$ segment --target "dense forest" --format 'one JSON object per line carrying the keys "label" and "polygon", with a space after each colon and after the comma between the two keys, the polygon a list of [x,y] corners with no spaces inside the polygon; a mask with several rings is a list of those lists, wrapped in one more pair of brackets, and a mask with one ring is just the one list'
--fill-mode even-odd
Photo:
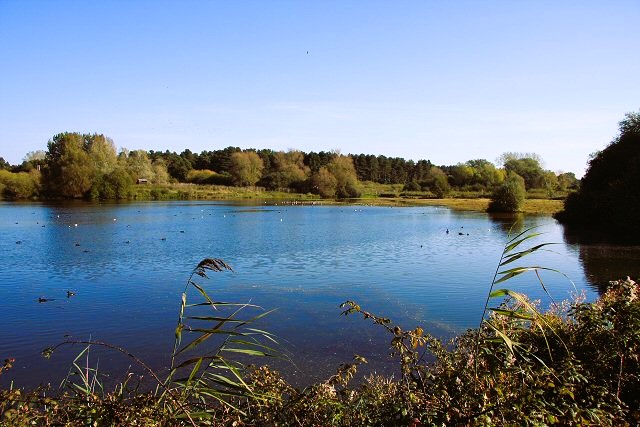
{"label": "dense forest", "polygon": [[64,132],[56,135],[48,142],[47,151],[28,152],[21,165],[11,165],[0,157],[0,195],[7,199],[51,198],[129,199],[131,187],[137,183],[162,185],[173,182],[235,186],[257,186],[265,189],[314,194],[327,198],[351,198],[361,196],[360,182],[366,181],[382,184],[402,184],[405,191],[427,191],[436,197],[444,197],[452,190],[483,192],[488,194],[500,186],[511,173],[523,178],[526,190],[540,190],[548,196],[578,188],[579,182],[571,172],[557,174],[544,169],[542,159],[535,154],[521,153],[504,153],[499,160],[501,168],[486,159],[477,159],[449,166],[435,166],[428,160],[413,161],[381,155],[353,154],[344,155],[337,152],[316,152],[260,150],[229,147],[217,150],[194,153],[187,149],[180,153],[122,149],[118,153],[112,140],[105,135]]}

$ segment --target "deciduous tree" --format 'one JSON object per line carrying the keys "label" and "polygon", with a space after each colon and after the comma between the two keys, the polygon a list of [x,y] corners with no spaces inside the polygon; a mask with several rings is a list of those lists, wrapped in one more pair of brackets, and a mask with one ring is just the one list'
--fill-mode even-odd
{"label": "deciduous tree", "polygon": [[254,185],[259,181],[262,176],[262,172],[264,168],[263,162],[256,152],[252,151],[247,151],[243,152],[236,152],[232,154],[230,158],[231,162],[230,174],[231,174],[234,184],[240,186],[249,186]]}

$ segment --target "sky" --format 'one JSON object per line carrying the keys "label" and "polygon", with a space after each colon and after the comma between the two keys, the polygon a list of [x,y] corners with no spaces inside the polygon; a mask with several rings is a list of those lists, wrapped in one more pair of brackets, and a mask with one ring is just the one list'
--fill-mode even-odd
{"label": "sky", "polygon": [[102,133],[112,138],[118,148],[201,152],[232,146],[260,149],[318,151],[339,150],[343,153],[383,155],[450,165],[481,157],[494,162],[504,152],[533,152],[543,157],[545,169],[583,174],[590,154],[604,148],[617,134],[618,124],[627,112],[640,111],[640,58],[638,54],[640,1],[355,1],[351,0],[249,1],[62,1],[0,0],[0,157],[19,165],[27,152],[47,149],[47,141],[60,132]]}

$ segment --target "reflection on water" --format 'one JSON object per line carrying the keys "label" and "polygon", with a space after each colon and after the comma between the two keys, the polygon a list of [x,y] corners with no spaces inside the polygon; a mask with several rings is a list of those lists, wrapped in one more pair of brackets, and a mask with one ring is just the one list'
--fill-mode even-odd
{"label": "reflection on water", "polygon": [[[408,328],[418,325],[440,336],[450,336],[477,325],[491,279],[509,232],[518,233],[535,225],[542,234],[535,242],[561,242],[550,252],[538,252],[526,262],[559,269],[592,299],[602,281],[638,273],[638,250],[564,243],[562,227],[549,217],[517,217],[453,211],[439,207],[294,206],[204,202],[158,202],[110,204],[0,204],[0,247],[3,265],[0,275],[0,308],[3,314],[3,338],[0,342],[0,358],[16,357],[16,367],[0,378],[2,384],[15,379],[20,386],[62,379],[79,348],[66,349],[46,362],[39,355],[42,348],[62,341],[67,335],[80,339],[93,338],[123,346],[158,370],[168,365],[180,295],[190,271],[203,257],[220,257],[233,266],[235,273],[216,273],[203,283],[211,295],[221,300],[249,302],[277,311],[263,319],[261,327],[277,334],[294,357],[296,368],[281,362],[279,367],[300,384],[326,376],[357,352],[369,359],[368,370],[388,370],[385,332],[354,316],[340,317],[339,303],[353,299],[369,311],[390,318]],[[574,287],[562,276],[548,273],[542,276],[554,299],[568,299]],[[510,287],[545,301],[545,295],[534,277],[521,276],[508,283]],[[109,352],[94,351],[102,369],[121,373],[131,362]],[[40,296],[52,301],[38,303]],[[76,294],[67,299],[67,290]]]}
{"label": "reflection on water", "polygon": [[602,244],[593,244],[586,243],[582,244],[573,244],[578,247],[579,255],[579,259],[584,271],[587,281],[601,293],[607,289],[610,281],[614,280],[623,279],[628,276],[637,281],[640,277],[640,247],[636,246],[621,246]]}

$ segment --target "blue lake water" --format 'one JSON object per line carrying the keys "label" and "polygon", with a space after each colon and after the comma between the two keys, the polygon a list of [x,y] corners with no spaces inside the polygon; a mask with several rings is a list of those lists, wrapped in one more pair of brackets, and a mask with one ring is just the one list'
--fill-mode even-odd
{"label": "blue lake water", "polygon": [[[205,257],[221,258],[232,266],[235,272],[210,273],[210,279],[197,280],[218,300],[248,302],[277,311],[262,319],[259,326],[276,334],[296,364],[276,362],[291,380],[302,384],[327,376],[356,352],[370,360],[368,371],[388,370],[388,338],[381,329],[355,316],[343,317],[338,304],[353,299],[369,311],[390,318],[404,327],[420,326],[438,336],[451,336],[479,324],[484,302],[513,218],[495,218],[483,213],[458,212],[442,207],[405,207],[257,205],[222,202],[153,202],[114,204],[24,204],[0,203],[0,311],[2,315],[0,358],[16,357],[15,367],[0,377],[2,385],[14,380],[19,387],[49,382],[57,385],[82,347],[65,348],[46,361],[39,355],[42,349],[68,338],[96,339],[122,346],[160,371],[168,365],[182,290],[192,269]],[[527,216],[519,227],[538,226],[543,235],[533,242],[557,242],[550,251],[540,252],[520,263],[558,269],[568,277],[543,271],[542,280],[555,300],[569,299],[575,287],[592,300],[605,281],[627,275],[639,277],[640,249],[636,247],[585,246],[574,243],[563,234],[563,228],[548,216]],[[131,361],[112,352],[96,351],[91,362],[105,372],[124,373]],[[534,274],[507,281],[507,286],[549,303]],[[68,299],[67,290],[76,294]],[[40,297],[52,300],[39,303]]]}

